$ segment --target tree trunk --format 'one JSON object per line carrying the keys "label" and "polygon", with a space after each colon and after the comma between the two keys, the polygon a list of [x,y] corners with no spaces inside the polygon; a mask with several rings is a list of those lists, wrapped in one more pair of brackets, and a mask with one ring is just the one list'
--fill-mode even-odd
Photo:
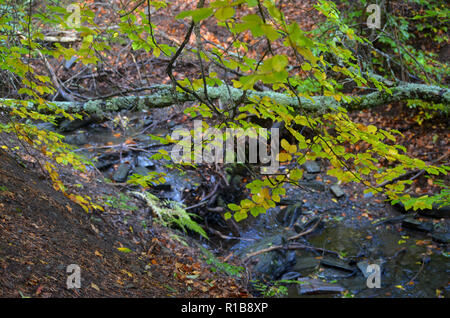
{"label": "tree trunk", "polygon": [[[351,110],[360,110],[410,99],[417,99],[427,102],[440,103],[444,105],[444,110],[448,113],[450,102],[450,89],[441,87],[421,84],[404,83],[391,88],[392,94],[378,91],[365,95],[351,96],[351,101],[344,101],[345,97],[339,102],[332,96],[314,96],[310,99],[302,97],[298,98],[281,93],[266,91],[262,92],[252,91],[247,91],[246,102],[252,102],[252,100],[268,97],[281,104],[293,107],[298,112],[313,114],[322,114],[334,110],[339,106]],[[152,87],[153,93],[141,96],[114,97],[109,99],[100,99],[83,102],[54,102],[55,105],[70,113],[85,113],[102,118],[106,113],[124,110],[140,110],[166,107],[184,102],[197,100],[194,96],[183,92],[174,92],[171,85],[156,85]],[[232,87],[220,86],[222,87],[208,87],[208,98],[213,99],[220,99],[223,103],[239,101],[245,91]],[[203,89],[196,91],[199,96],[204,97]],[[29,108],[36,108],[31,103]]]}

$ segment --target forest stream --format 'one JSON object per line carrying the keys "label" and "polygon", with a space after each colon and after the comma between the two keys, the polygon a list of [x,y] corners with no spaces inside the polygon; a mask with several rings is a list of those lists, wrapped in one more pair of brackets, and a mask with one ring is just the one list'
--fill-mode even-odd
{"label": "forest stream", "polygon": [[[401,213],[389,204],[372,196],[361,196],[355,200],[345,193],[335,193],[342,189],[330,191],[328,177],[322,175],[320,166],[315,165],[300,183],[301,187],[287,185],[287,194],[280,205],[255,218],[251,217],[237,224],[238,233],[229,231],[221,217],[212,211],[203,215],[210,226],[219,229],[226,239],[213,235],[211,241],[202,240],[202,245],[212,251],[218,256],[230,256],[243,259],[250,253],[278,244],[287,245],[287,239],[308,228],[315,227],[312,232],[296,241],[299,247],[291,250],[280,249],[261,254],[246,260],[256,287],[259,282],[271,283],[282,280],[288,288],[288,297],[403,297],[433,297],[441,295],[448,297],[450,292],[448,281],[450,270],[448,265],[449,221],[447,209],[430,218],[413,218],[418,216],[416,212]],[[118,183],[125,182],[132,173],[144,174],[154,171],[166,173],[166,182],[152,189],[159,197],[185,203],[185,198],[191,193],[196,193],[204,181],[198,173],[191,170],[183,173],[165,168],[160,162],[152,161],[149,157],[163,146],[147,135],[152,134],[164,136],[174,127],[160,129],[157,113],[145,116],[121,113],[120,118],[128,120],[127,128],[119,132],[112,122],[104,124],[91,124],[66,133],[66,141],[78,147],[76,151],[97,160],[95,164],[105,177]],[[366,269],[369,264],[380,265],[380,288],[369,288],[368,283],[371,272]],[[230,199],[230,193],[219,194],[219,200]],[[133,150],[128,149],[126,141],[131,139]],[[320,181],[316,181],[315,175],[321,175]],[[257,286],[254,295],[260,295]]]}

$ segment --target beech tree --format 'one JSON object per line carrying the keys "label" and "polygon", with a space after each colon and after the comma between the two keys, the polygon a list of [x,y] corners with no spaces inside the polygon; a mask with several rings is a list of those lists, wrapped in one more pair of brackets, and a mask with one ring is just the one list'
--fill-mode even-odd
{"label": "beech tree", "polygon": [[[64,3],[34,7],[31,0],[24,4],[2,0],[2,6],[16,8],[20,21],[5,13],[0,17],[2,70],[15,82],[22,99],[2,98],[0,104],[9,122],[0,126],[1,131],[12,132],[50,158],[44,165],[55,186],[86,209],[102,209],[89,198],[67,193],[51,160],[83,169],[88,162],[71,152],[60,135],[36,128],[32,121],[54,122],[61,116],[72,119],[90,116],[101,119],[111,112],[171,106],[189,101],[195,103],[184,111],[188,116],[207,119],[206,128],[261,128],[260,122],[281,123],[295,140],[281,139],[282,150],[277,159],[292,168],[280,174],[264,176],[247,184],[253,198],[229,205],[230,211],[224,215],[240,221],[250,213],[255,216],[274,206],[285,193],[284,184],[297,182],[303,175],[302,165],[308,160],[325,159],[334,167],[326,172],[342,182],[357,182],[365,186],[367,192],[383,192],[393,203],[402,202],[406,208],[425,209],[435,204],[448,205],[447,187],[434,196],[413,197],[404,190],[412,181],[406,178],[410,173],[421,171],[437,178],[447,174],[449,167],[438,163],[432,165],[406,155],[404,147],[395,144],[397,131],[389,131],[352,122],[347,111],[386,105],[395,102],[415,103],[442,116],[446,116],[450,103],[450,90],[439,81],[449,68],[417,52],[410,52],[398,38],[394,38],[384,28],[360,31],[349,25],[351,19],[343,17],[334,2],[321,0],[314,6],[317,13],[324,16],[324,27],[304,31],[296,21],[288,20],[284,13],[290,2],[270,0],[244,0],[192,1],[192,7],[173,17],[187,26],[181,40],[174,39],[160,31],[152,21],[152,15],[158,10],[166,7],[169,1],[131,1],[117,12],[121,18],[118,24],[101,27],[94,22],[95,15],[91,6],[79,4],[69,11]],[[105,96],[92,96],[87,99],[65,87],[56,76],[47,59],[64,57],[67,62],[77,57],[79,63],[100,67],[103,55],[109,51],[111,41],[125,40],[135,50],[143,50],[151,57],[164,57],[169,83],[118,91]],[[377,36],[396,48],[403,59],[397,62],[387,53],[375,47],[372,40]],[[180,75],[177,64],[185,55],[195,59],[195,71]],[[203,36],[207,29],[213,27],[228,36],[228,42],[217,43]],[[347,143],[364,145],[358,153],[345,152]],[[32,59],[40,59],[46,74],[35,70],[31,65]],[[445,12],[438,10],[427,18],[446,21]],[[41,32],[48,27],[59,29],[59,35],[52,37]],[[392,71],[394,63],[400,63],[401,79]],[[48,97],[56,94],[66,101],[50,101]],[[304,135],[297,127],[306,127],[312,134]],[[374,63],[368,54],[376,56],[380,61]],[[153,184],[149,178],[136,183]],[[171,159],[165,151],[157,156]],[[382,166],[379,160],[387,160],[390,165]],[[164,142],[174,142],[168,135]],[[387,66],[380,72],[380,64]]]}

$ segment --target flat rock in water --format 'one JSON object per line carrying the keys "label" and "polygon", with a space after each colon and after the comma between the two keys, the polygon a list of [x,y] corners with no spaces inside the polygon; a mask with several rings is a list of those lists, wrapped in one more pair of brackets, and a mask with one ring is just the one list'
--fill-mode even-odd
{"label": "flat rock in water", "polygon": [[[295,251],[276,250],[265,253],[255,256],[258,258],[258,262],[255,266],[254,270],[258,276],[262,276],[263,279],[267,279],[274,280],[279,279],[284,273],[288,272],[291,267],[295,264]],[[264,249],[271,246],[282,245],[285,243],[285,239],[280,235],[276,235],[271,237],[266,238],[260,242],[256,243],[252,250],[257,251]]]}
{"label": "flat rock in water", "polygon": [[335,184],[334,185],[330,187],[331,192],[338,198],[340,198],[344,196],[345,194],[345,192],[341,189],[339,185]]}
{"label": "flat rock in water", "polygon": [[283,209],[277,214],[276,219],[281,225],[288,227],[290,227],[295,223],[302,213],[302,203],[298,202],[296,204],[288,206],[287,208]]}
{"label": "flat rock in water", "polygon": [[304,169],[305,167],[306,172],[312,174],[316,174],[320,172],[321,170],[320,166],[319,165],[316,161],[306,161],[303,165]]}
{"label": "flat rock in water", "polygon": [[[308,229],[314,225],[315,223],[319,222],[320,218],[321,217],[316,216],[305,222],[301,222],[299,219],[298,221],[294,223],[293,228],[296,233],[300,233]],[[320,224],[319,225],[320,227]]]}
{"label": "flat rock in water", "polygon": [[450,243],[450,233],[433,233],[432,235],[432,239],[437,242],[446,244]]}
{"label": "flat rock in water", "polygon": [[121,164],[118,168],[114,174],[112,178],[115,181],[121,183],[126,181],[127,179],[127,177],[131,169],[131,165],[127,164]]}
{"label": "flat rock in water", "polygon": [[148,169],[154,170],[155,168],[155,164],[146,156],[138,156],[136,160],[136,165],[142,167],[144,167]]}
{"label": "flat rock in water", "polygon": [[316,268],[320,263],[320,260],[317,259],[313,257],[297,257],[297,261],[292,270],[296,272],[300,272],[305,270],[308,269]]}
{"label": "flat rock in water", "polygon": [[424,222],[411,218],[407,218],[402,221],[402,227],[411,229],[424,232],[430,232],[434,229],[433,228],[432,224]]}
{"label": "flat rock in water", "polygon": [[369,262],[366,260],[365,260],[357,263],[357,266],[360,270],[364,276],[364,277],[368,278],[370,274],[367,270],[368,265],[369,267]]}
{"label": "flat rock in water", "polygon": [[281,280],[291,280],[295,279],[300,276],[301,276],[301,274],[297,272],[291,272],[293,271],[289,272],[288,272],[282,275]]}
{"label": "flat rock in water", "polygon": [[97,157],[97,161],[95,163],[96,168],[100,170],[104,170],[114,164],[118,162],[120,158],[120,154],[117,152],[113,152],[111,153],[105,153]]}
{"label": "flat rock in water", "polygon": [[341,270],[352,272],[354,271],[354,268],[346,263],[346,262],[336,259],[328,258],[324,258],[321,260],[321,264],[325,266],[332,267]]}
{"label": "flat rock in water", "polygon": [[327,283],[316,279],[306,278],[297,278],[300,283],[297,288],[298,288],[298,295],[315,294],[339,293],[345,291],[345,290],[341,285]]}
{"label": "flat rock in water", "polygon": [[133,169],[133,173],[144,176],[148,175],[150,172],[150,170],[144,167],[138,166]]}

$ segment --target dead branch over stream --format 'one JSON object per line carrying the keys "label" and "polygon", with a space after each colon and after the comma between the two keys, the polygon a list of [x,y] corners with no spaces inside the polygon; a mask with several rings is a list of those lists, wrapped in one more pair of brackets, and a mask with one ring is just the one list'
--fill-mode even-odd
{"label": "dead branch over stream", "polygon": [[[361,110],[404,100],[415,99],[427,102],[440,103],[444,105],[445,110],[448,110],[450,103],[450,89],[437,86],[400,82],[397,86],[391,87],[392,95],[382,90],[365,95],[351,96],[351,101],[346,102],[342,100],[338,102],[333,96],[312,96],[311,99],[303,97],[290,96],[286,94],[270,91],[244,91],[240,89],[224,86],[207,88],[208,99],[219,99],[225,103],[241,102],[244,96],[246,103],[253,103],[263,98],[269,98],[279,104],[293,107],[297,111],[302,111],[303,113],[320,114],[335,110],[340,106],[350,110]],[[184,92],[174,91],[172,85],[154,85],[144,89],[153,91],[149,94],[140,96],[123,96],[106,99],[99,99],[82,102],[53,102],[54,105],[70,113],[86,113],[93,116],[103,118],[106,113],[124,110],[140,110],[156,108],[162,108],[186,102],[198,101],[195,95]],[[11,104],[12,100],[0,99],[1,104]],[[200,89],[195,93],[204,98],[204,90]],[[33,109],[38,108],[30,102],[29,107]]]}

